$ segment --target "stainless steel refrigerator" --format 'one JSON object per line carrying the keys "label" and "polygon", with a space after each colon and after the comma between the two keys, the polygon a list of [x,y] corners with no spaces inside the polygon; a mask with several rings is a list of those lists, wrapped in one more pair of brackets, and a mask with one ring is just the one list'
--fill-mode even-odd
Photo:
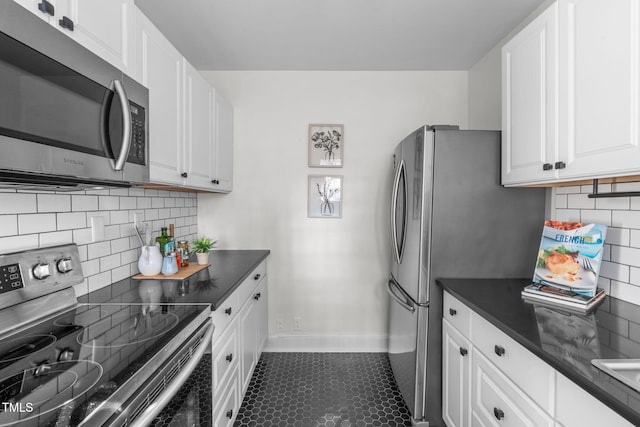
{"label": "stainless steel refrigerator", "polygon": [[438,278],[508,278],[532,276],[544,220],[545,190],[540,188],[505,188],[500,185],[500,131],[462,131],[454,126],[423,126],[408,136],[396,147],[394,155],[394,178],[392,200],[392,259],[388,290],[391,297],[389,307],[389,357],[396,381],[414,420],[414,426],[443,426],[441,393],[442,347],[442,290],[435,284]]}

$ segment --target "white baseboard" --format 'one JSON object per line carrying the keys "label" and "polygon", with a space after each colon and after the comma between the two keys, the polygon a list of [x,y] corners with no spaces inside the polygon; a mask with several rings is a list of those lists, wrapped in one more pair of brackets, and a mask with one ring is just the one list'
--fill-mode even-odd
{"label": "white baseboard", "polygon": [[278,334],[269,336],[264,351],[267,352],[387,352],[388,348],[387,344],[388,340],[387,335],[290,335]]}

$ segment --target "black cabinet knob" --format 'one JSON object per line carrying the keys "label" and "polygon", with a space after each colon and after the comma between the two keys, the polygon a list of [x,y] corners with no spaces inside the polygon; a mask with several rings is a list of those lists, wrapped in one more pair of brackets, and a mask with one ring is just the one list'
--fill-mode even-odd
{"label": "black cabinet knob", "polygon": [[259,280],[261,276],[262,275],[258,273],[258,275],[257,273],[254,277],[254,280]]}
{"label": "black cabinet knob", "polygon": [[188,177],[188,173],[187,172],[183,172],[182,174],[181,172],[181,177],[186,178]]}
{"label": "black cabinet knob", "polygon": [[449,313],[451,316],[455,316],[457,314],[457,310],[453,309],[454,308],[449,308]]}
{"label": "black cabinet knob", "polygon": [[501,409],[494,407],[494,417],[495,415],[496,419],[501,420],[503,419],[505,414],[504,413]]}
{"label": "black cabinet knob", "polygon": [[556,162],[554,166],[556,170],[557,169],[563,169],[567,166],[566,165],[564,162],[560,161],[558,162]]}
{"label": "black cabinet knob", "polygon": [[256,300],[259,300],[261,297],[261,293],[257,293],[254,295],[254,299]]}
{"label": "black cabinet knob", "polygon": [[218,185],[219,184],[219,180],[215,179],[214,178],[211,182],[214,184]]}
{"label": "black cabinet knob", "polygon": [[38,8],[41,12],[54,16],[55,12],[55,9],[53,5],[49,1],[43,0],[38,4]]}
{"label": "black cabinet knob", "polygon": [[232,311],[232,308],[231,307],[227,307],[229,308],[225,309],[225,313],[228,315],[231,315]]}
{"label": "black cabinet knob", "polygon": [[553,165],[549,163],[545,163],[544,165],[543,163],[543,169],[544,171],[551,170],[553,169]]}
{"label": "black cabinet knob", "polygon": [[225,359],[229,362],[231,362],[233,359],[233,354],[228,354]]}
{"label": "black cabinet knob", "polygon": [[460,351],[461,356],[463,356],[463,357],[467,355],[468,354],[468,350],[464,348],[461,347],[459,351]]}
{"label": "black cabinet knob", "polygon": [[59,25],[63,28],[64,28],[70,31],[74,31],[74,22],[69,18],[65,16],[63,16],[59,21]]}
{"label": "black cabinet knob", "polygon": [[226,414],[226,417],[230,419],[232,419],[233,415],[233,410],[228,410]]}
{"label": "black cabinet knob", "polygon": [[496,345],[495,344],[494,349],[495,354],[501,357],[504,356],[505,352],[505,350],[502,346]]}

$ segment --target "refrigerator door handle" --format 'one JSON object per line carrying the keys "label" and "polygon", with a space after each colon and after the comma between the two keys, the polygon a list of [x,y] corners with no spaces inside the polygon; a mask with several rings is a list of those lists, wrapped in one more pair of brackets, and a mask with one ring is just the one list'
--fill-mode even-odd
{"label": "refrigerator door handle", "polygon": [[[397,221],[398,195],[399,191],[403,191],[403,202],[405,206],[403,206],[403,215],[406,215],[406,178],[405,163],[402,159],[396,171],[394,179],[392,196],[391,226],[393,253],[396,264],[401,264],[404,246],[406,219],[402,217],[402,227],[400,241],[398,239]],[[402,188],[399,187],[402,183]]]}
{"label": "refrigerator door handle", "polygon": [[387,289],[390,295],[404,308],[413,314],[415,311],[415,306],[412,300],[402,289],[395,280],[390,278],[388,281],[388,287]]}

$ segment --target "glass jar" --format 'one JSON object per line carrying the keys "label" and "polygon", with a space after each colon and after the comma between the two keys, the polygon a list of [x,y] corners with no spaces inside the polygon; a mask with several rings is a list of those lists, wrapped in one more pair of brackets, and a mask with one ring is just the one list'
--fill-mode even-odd
{"label": "glass jar", "polygon": [[178,242],[176,250],[180,253],[181,265],[181,267],[187,267],[189,264],[189,254],[190,256],[189,247],[189,243],[187,240],[178,241]]}

